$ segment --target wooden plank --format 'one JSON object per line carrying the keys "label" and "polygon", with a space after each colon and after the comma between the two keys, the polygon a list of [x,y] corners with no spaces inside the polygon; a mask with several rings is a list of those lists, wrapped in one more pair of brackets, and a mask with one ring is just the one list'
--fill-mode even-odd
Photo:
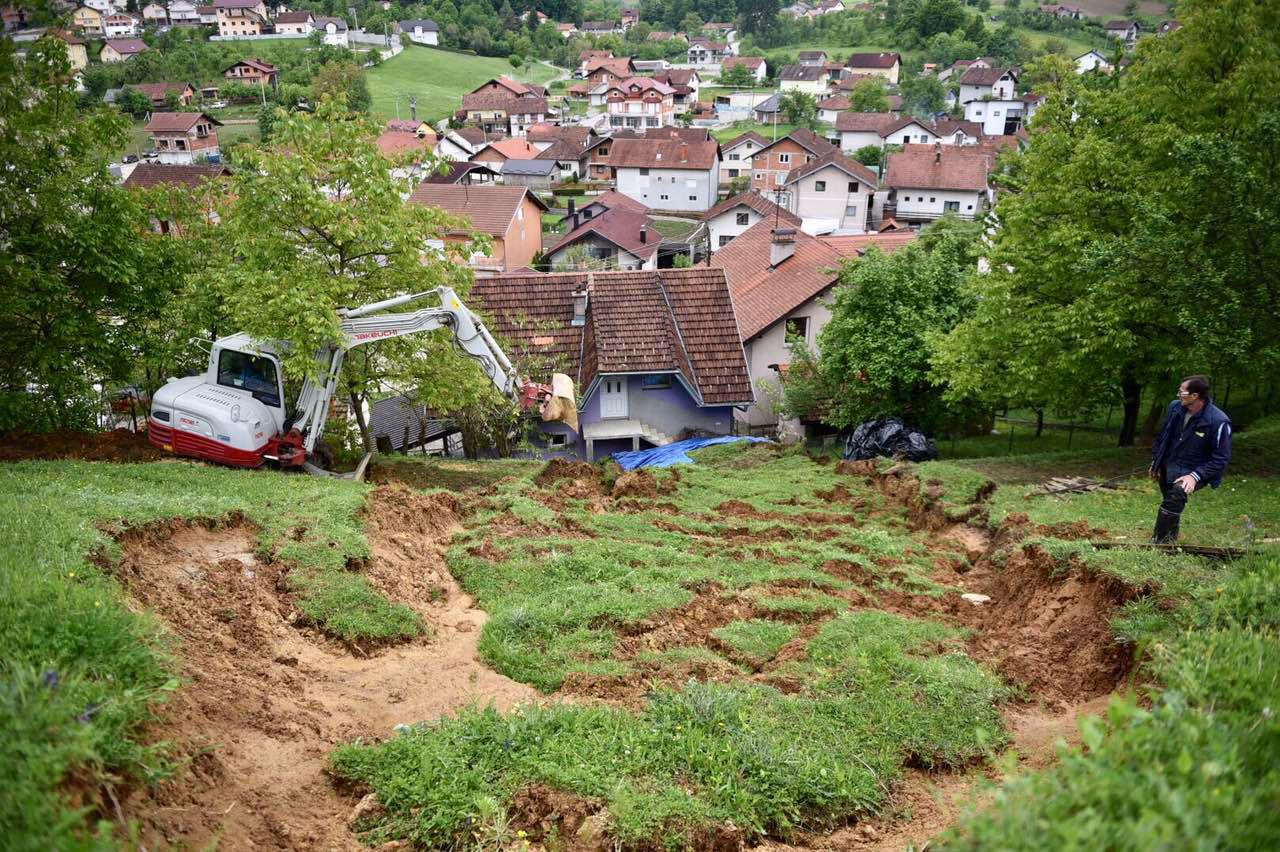
{"label": "wooden plank", "polygon": [[1100,549],[1139,549],[1159,551],[1173,555],[1178,554],[1193,555],[1219,559],[1233,559],[1245,556],[1245,550],[1238,548],[1175,544],[1158,544],[1145,542],[1097,541],[1090,541],[1091,546]]}

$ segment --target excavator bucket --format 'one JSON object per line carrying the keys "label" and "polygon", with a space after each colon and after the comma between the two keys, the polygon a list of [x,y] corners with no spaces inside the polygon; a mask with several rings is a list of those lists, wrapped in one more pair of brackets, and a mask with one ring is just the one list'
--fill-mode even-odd
{"label": "excavator bucket", "polygon": [[541,409],[541,420],[551,422],[562,422],[568,425],[574,432],[578,431],[579,426],[574,385],[572,380],[567,374],[557,373],[552,376],[551,385],[551,394],[544,402]]}

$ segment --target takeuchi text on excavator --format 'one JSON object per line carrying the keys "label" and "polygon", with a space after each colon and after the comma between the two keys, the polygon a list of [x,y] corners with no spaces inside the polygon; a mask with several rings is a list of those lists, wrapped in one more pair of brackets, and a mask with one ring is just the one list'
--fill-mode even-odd
{"label": "takeuchi text on excavator", "polygon": [[[448,328],[457,347],[476,362],[501,393],[526,410],[537,408],[542,420],[563,422],[577,432],[577,409],[572,380],[565,374],[554,374],[550,384],[539,384],[520,377],[483,323],[450,288],[443,287],[419,293],[402,295],[352,309],[340,309],[342,338],[322,346],[315,354],[318,378],[307,377],[291,412],[287,409],[278,347],[238,334],[218,339],[213,345],[205,374],[170,380],[154,394],[148,425],[150,442],[169,452],[252,469],[268,463],[323,474],[330,463],[319,445],[347,351],[361,344]],[[439,305],[405,313],[380,313],[431,296],[439,297]]]}

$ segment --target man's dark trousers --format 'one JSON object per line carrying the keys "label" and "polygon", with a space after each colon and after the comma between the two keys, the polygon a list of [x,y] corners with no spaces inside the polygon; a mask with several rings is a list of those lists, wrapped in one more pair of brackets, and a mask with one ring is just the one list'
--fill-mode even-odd
{"label": "man's dark trousers", "polygon": [[1187,504],[1189,495],[1175,481],[1187,473],[1176,466],[1160,469],[1159,482],[1163,499],[1160,505],[1153,539],[1157,543],[1171,543],[1177,540],[1179,533],[1180,517]]}

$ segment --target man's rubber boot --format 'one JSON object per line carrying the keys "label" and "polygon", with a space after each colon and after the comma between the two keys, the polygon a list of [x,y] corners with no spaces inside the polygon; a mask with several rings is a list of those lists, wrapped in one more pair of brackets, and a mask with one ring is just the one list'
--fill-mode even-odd
{"label": "man's rubber boot", "polygon": [[1152,539],[1153,544],[1171,544],[1176,542],[1179,535],[1180,515],[1159,509]]}

